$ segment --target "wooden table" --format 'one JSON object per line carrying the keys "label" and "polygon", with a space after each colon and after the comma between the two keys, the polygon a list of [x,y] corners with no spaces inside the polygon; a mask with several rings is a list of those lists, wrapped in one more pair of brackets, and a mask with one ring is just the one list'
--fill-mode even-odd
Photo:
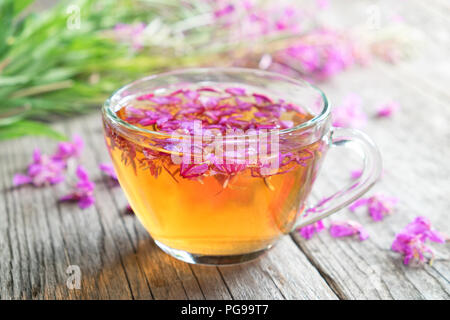
{"label": "wooden table", "polygon": [[[57,198],[68,191],[66,183],[47,188],[12,188],[12,176],[26,168],[35,146],[51,154],[56,144],[44,138],[25,138],[0,143],[0,299],[448,299],[450,295],[450,249],[448,245],[435,245],[437,256],[432,266],[404,267],[400,255],[389,250],[394,236],[417,215],[427,216],[440,231],[450,234],[449,212],[450,170],[450,94],[448,88],[450,77],[449,52],[450,6],[447,0],[428,2],[410,0],[377,2],[382,24],[393,12],[400,12],[406,20],[424,32],[424,43],[418,57],[395,66],[379,63],[363,68],[355,67],[322,86],[335,106],[350,91],[362,95],[367,113],[372,114],[377,104],[393,98],[401,103],[403,110],[391,119],[381,120],[371,119],[365,129],[376,141],[383,155],[385,171],[383,178],[371,193],[378,191],[398,197],[400,201],[397,211],[382,222],[374,222],[364,213],[353,213],[343,210],[330,219],[348,218],[361,222],[369,230],[370,238],[363,242],[348,238],[332,239],[326,230],[307,242],[295,232],[283,238],[274,249],[257,261],[242,265],[227,267],[209,267],[186,264],[172,258],[159,250],[135,217],[124,213],[126,201],[120,188],[111,188],[97,168],[100,162],[109,161],[103,140],[99,112],[54,125],[68,135],[79,132],[87,144],[81,160],[96,182],[96,205],[82,212],[76,205],[57,203]],[[346,156],[336,151],[329,154],[314,192],[315,200],[348,182],[348,173],[355,165],[339,159]],[[344,21],[341,17],[352,13],[357,22],[345,19],[345,26],[365,22],[369,1],[344,1],[332,5],[330,20]],[[74,265],[81,271],[81,289],[70,289],[66,284]]]}

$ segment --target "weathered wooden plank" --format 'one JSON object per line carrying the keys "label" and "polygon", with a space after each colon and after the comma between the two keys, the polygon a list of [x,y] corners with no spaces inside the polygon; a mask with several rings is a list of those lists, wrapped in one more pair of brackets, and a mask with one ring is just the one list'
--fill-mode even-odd
{"label": "weathered wooden plank", "polygon": [[247,264],[229,267],[221,267],[219,268],[234,298],[239,299],[253,299],[256,297],[264,299],[336,299],[335,294],[328,288],[324,290],[325,281],[313,267],[303,254],[299,252],[289,237],[283,237],[269,253],[258,260]]}
{"label": "weathered wooden plank", "polygon": [[[58,125],[69,136],[78,132],[86,143],[85,149],[79,163],[86,167],[96,185],[95,193],[97,201],[94,206],[84,211],[80,210],[76,204],[57,203],[57,198],[68,192],[76,164],[70,163],[68,183],[46,188],[11,188],[11,180],[14,173],[22,171],[26,166],[34,146],[39,146],[43,152],[52,153],[55,144],[41,138],[26,138],[15,141],[1,142],[6,154],[1,158],[3,195],[5,210],[0,214],[5,230],[0,260],[13,262],[9,264],[2,262],[2,298],[83,299],[223,299],[240,298],[244,299],[323,298],[332,299],[336,297],[330,288],[289,237],[284,238],[279,245],[259,261],[246,265],[221,268],[188,265],[169,257],[156,246],[134,216],[124,214],[126,199],[119,188],[111,188],[110,183],[98,170],[98,164],[109,160],[103,140],[99,113],[75,119]],[[79,266],[82,274],[80,290],[69,290],[66,286],[66,269],[70,264]]]}

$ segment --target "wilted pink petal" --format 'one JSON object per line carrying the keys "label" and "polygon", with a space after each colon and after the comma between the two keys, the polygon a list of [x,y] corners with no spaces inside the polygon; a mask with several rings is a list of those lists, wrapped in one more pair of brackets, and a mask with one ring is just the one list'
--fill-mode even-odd
{"label": "wilted pink petal", "polygon": [[74,157],[79,157],[83,148],[84,144],[83,140],[80,136],[75,134],[73,137],[71,142],[62,142],[58,144],[57,149],[55,153],[52,157],[53,159],[58,160],[66,161],[68,159]]}
{"label": "wilted pink petal", "polygon": [[367,198],[363,198],[359,199],[349,206],[349,210],[353,212],[359,207],[364,205],[367,206],[368,211],[374,221],[379,221],[383,219],[387,215],[392,213],[398,201],[396,198],[388,196],[381,194],[375,194],[374,196]]}
{"label": "wilted pink petal", "polygon": [[219,18],[229,14],[233,12],[235,9],[233,4],[228,4],[223,8],[215,11],[214,14],[216,18]]}
{"label": "wilted pink petal", "polygon": [[391,116],[400,109],[400,105],[398,102],[390,101],[392,102],[388,102],[381,105],[377,108],[377,116],[380,117],[389,117]]}
{"label": "wilted pink petal", "polygon": [[366,125],[367,121],[367,116],[362,107],[362,101],[359,95],[353,94],[349,94],[344,100],[342,104],[333,109],[332,114],[333,126],[337,127],[356,128],[360,128]]}
{"label": "wilted pink petal", "polygon": [[443,243],[446,241],[446,237],[438,231],[432,229],[431,223],[429,219],[422,216],[414,218],[416,219],[405,227],[404,232],[415,235],[420,235],[422,240],[429,240],[434,242]]}
{"label": "wilted pink petal", "polygon": [[347,221],[333,221],[329,229],[331,236],[336,237],[346,237],[350,236],[357,235],[359,236],[359,240],[362,241],[366,240],[369,236],[367,232],[362,226],[362,225],[354,221],[349,220]]}
{"label": "wilted pink petal", "polygon": [[225,89],[225,93],[226,92],[234,96],[245,96],[246,94],[246,92],[244,88],[234,87],[229,88]]}
{"label": "wilted pink petal", "polygon": [[353,212],[358,208],[361,206],[367,205],[369,203],[369,199],[367,198],[361,198],[357,200],[349,206],[349,210]]}
{"label": "wilted pink petal", "polygon": [[116,40],[120,42],[125,43],[132,45],[133,49],[138,50],[143,49],[143,32],[146,28],[146,24],[142,23],[129,24],[119,23],[114,28],[114,33]]}
{"label": "wilted pink petal", "polygon": [[396,252],[402,253],[404,257],[404,264],[407,265],[414,261],[421,263],[427,260],[424,254],[428,253],[431,255],[430,262],[431,263],[434,257],[433,250],[424,244],[428,240],[439,243],[445,243],[448,237],[431,228],[431,222],[425,217],[419,216],[412,222],[407,225],[401,232],[397,234],[392,244],[391,249]]}
{"label": "wilted pink petal", "polygon": [[85,209],[89,207],[95,203],[95,198],[92,196],[85,196],[81,198],[80,198],[78,202],[79,206],[81,209]]}
{"label": "wilted pink petal", "polygon": [[271,69],[291,76],[298,76],[315,81],[323,81],[341,72],[350,66],[358,62],[359,58],[357,52],[356,47],[351,38],[341,32],[329,29],[319,29],[308,33],[301,37],[286,48],[274,54],[272,60]]}
{"label": "wilted pink petal", "polygon": [[273,101],[268,97],[262,94],[258,94],[254,93],[253,96],[255,99],[257,104],[269,103],[273,103]]}
{"label": "wilted pink petal", "polygon": [[282,129],[286,129],[291,128],[294,126],[294,122],[290,120],[281,120],[280,122]]}
{"label": "wilted pink petal", "polygon": [[63,172],[66,166],[65,162],[59,159],[50,158],[46,155],[42,155],[39,149],[35,149],[33,152],[32,163],[28,167],[27,174],[16,174],[13,179],[13,184],[17,186],[25,184],[32,184],[35,186],[41,186],[47,184],[56,184],[64,180]]}
{"label": "wilted pink petal", "polygon": [[117,175],[114,168],[112,164],[108,163],[101,163],[99,166],[100,170],[104,172],[106,174],[111,178],[115,180],[117,180]]}
{"label": "wilted pink petal", "polygon": [[[138,101],[149,100],[154,97],[154,94],[152,93],[147,93],[149,94],[145,94],[140,96],[136,98]],[[129,107],[128,105],[127,110],[131,110],[129,109],[131,108],[135,109],[134,108],[130,106]]]}
{"label": "wilted pink petal", "polygon": [[86,171],[83,167],[79,165],[76,170],[76,174],[79,180],[75,187],[73,192],[60,198],[60,201],[78,201],[79,208],[84,209],[90,207],[95,201],[93,194],[93,192],[95,185],[91,180],[90,182],[88,175]]}
{"label": "wilted pink petal", "polygon": [[303,238],[308,239],[309,239],[316,233],[318,233],[325,229],[322,220],[320,220],[312,224],[306,226],[300,229],[299,232]]}
{"label": "wilted pink petal", "polygon": [[350,174],[351,175],[351,179],[357,179],[361,177],[363,171],[359,169],[357,170],[352,170]]}
{"label": "wilted pink petal", "polygon": [[208,170],[208,164],[201,164],[197,165],[197,164],[187,164],[182,163],[180,166],[180,175],[185,178],[194,178],[199,177]]}
{"label": "wilted pink petal", "polygon": [[24,184],[28,184],[32,182],[32,178],[26,175],[20,174],[16,174],[15,176],[14,174],[13,182],[14,186],[19,186]]}

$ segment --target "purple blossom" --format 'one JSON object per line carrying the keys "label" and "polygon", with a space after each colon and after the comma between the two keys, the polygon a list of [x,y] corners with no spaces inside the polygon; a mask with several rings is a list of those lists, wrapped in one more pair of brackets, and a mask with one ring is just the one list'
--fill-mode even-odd
{"label": "purple blossom", "polygon": [[259,106],[259,104],[269,103],[273,103],[273,101],[268,97],[262,94],[260,94],[254,93],[253,96],[255,98],[256,102]]}
{"label": "purple blossom", "polygon": [[318,233],[325,229],[325,227],[322,221],[323,220],[320,220],[316,222],[306,226],[300,229],[299,232],[302,237],[308,240],[316,233]]}
{"label": "purple blossom", "polygon": [[41,186],[47,184],[56,184],[64,180],[63,172],[66,166],[65,162],[59,159],[55,159],[46,155],[42,155],[39,149],[35,149],[32,156],[33,161],[28,167],[27,174],[16,174],[13,179],[13,184],[16,186],[27,184],[32,184],[35,186]]}
{"label": "purple blossom", "polygon": [[355,47],[352,41],[341,33],[330,29],[318,29],[304,36],[286,48],[274,54],[271,69],[290,75],[305,77],[312,80],[323,81],[343,71],[358,61]]}
{"label": "purple blossom", "polygon": [[235,9],[233,4],[229,4],[224,7],[224,8],[216,10],[214,13],[214,15],[216,18],[220,18],[227,15],[231,14]]}
{"label": "purple blossom", "polygon": [[112,164],[108,163],[101,163],[99,166],[100,170],[106,174],[108,176],[114,180],[118,181],[117,175],[114,168]]}
{"label": "purple blossom", "polygon": [[433,242],[442,243],[446,242],[446,236],[441,233],[437,231],[432,229],[431,223],[429,219],[423,216],[415,217],[415,220],[406,226],[403,232],[414,235],[420,235],[420,239],[423,241],[427,240],[427,239]]}
{"label": "purple blossom", "polygon": [[57,149],[55,153],[52,157],[53,159],[58,160],[66,161],[70,158],[75,157],[79,157],[84,146],[84,143],[82,139],[79,135],[74,135],[71,142],[60,142],[57,147]]}
{"label": "purple blossom", "polygon": [[349,236],[358,235],[360,241],[366,240],[369,236],[367,232],[362,225],[354,221],[349,220],[347,221],[333,221],[330,226],[329,231],[332,237],[345,237]]}
{"label": "purple blossom", "polygon": [[298,10],[292,6],[288,6],[277,4],[262,5],[251,0],[236,1],[229,3],[232,1],[224,1],[217,0],[209,2],[213,5],[213,14],[215,18],[215,24],[223,28],[230,29],[228,33],[232,41],[240,41],[257,38],[262,36],[284,32],[296,33],[301,29],[299,24],[305,20],[301,11]]}
{"label": "purple blossom", "polygon": [[116,40],[123,43],[131,44],[134,50],[139,50],[143,48],[143,32],[146,27],[146,23],[142,23],[128,24],[120,23],[114,26],[114,35]]}
{"label": "purple blossom", "polygon": [[232,87],[225,89],[225,92],[230,94],[234,96],[245,96],[246,94],[246,92],[244,88],[235,87]]}
{"label": "purple blossom", "polygon": [[367,116],[362,107],[362,102],[361,97],[355,94],[349,94],[344,100],[342,104],[333,109],[332,114],[333,122],[333,126],[337,127],[356,128],[360,128],[366,125],[367,121]]}
{"label": "purple blossom", "polygon": [[383,219],[387,215],[392,213],[398,201],[396,198],[387,196],[382,194],[375,194],[374,196],[367,198],[361,198],[356,201],[351,205],[349,206],[349,210],[353,212],[358,208],[362,206],[367,206],[368,211],[370,215],[374,221],[379,221]]}
{"label": "purple blossom", "polygon": [[351,178],[352,179],[356,179],[360,178],[363,172],[361,169],[356,169],[358,170],[352,170],[350,174]]}
{"label": "purple blossom", "polygon": [[330,5],[329,0],[316,0],[316,3],[319,9],[327,9]]}
{"label": "purple blossom", "polygon": [[391,249],[396,252],[402,253],[404,257],[403,263],[407,265],[414,261],[421,263],[425,262],[427,260],[425,254],[427,253],[431,254],[430,265],[434,257],[432,249],[425,245],[426,240],[439,243],[444,243],[448,238],[437,231],[432,229],[430,221],[424,217],[420,216],[415,218],[415,220],[407,225],[401,232],[397,234],[392,244]]}
{"label": "purple blossom", "polygon": [[[148,100],[154,97],[154,94],[152,93],[147,93],[149,94],[145,94],[140,96],[136,98],[139,101]],[[128,108],[126,109],[133,108],[129,106],[130,107],[126,107]]]}
{"label": "purple blossom", "polygon": [[377,109],[377,114],[376,112],[377,117],[390,117],[396,112],[400,109],[400,104],[397,102],[391,101],[380,105]]}
{"label": "purple blossom", "polygon": [[207,171],[209,166],[206,163],[202,164],[187,164],[181,163],[180,168],[180,175],[185,178],[196,178],[201,176]]}
{"label": "purple blossom", "polygon": [[60,201],[78,201],[78,204],[81,209],[85,209],[91,206],[95,201],[94,197],[93,192],[95,185],[92,181],[90,181],[87,173],[85,169],[80,165],[76,169],[76,174],[79,180],[75,187],[73,192],[60,198]]}

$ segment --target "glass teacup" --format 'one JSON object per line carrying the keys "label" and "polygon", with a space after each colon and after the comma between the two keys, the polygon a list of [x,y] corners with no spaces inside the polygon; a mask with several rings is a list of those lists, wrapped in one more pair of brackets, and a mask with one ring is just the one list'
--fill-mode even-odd
{"label": "glass teacup", "polygon": [[[291,79],[281,75],[258,70],[234,68],[209,68],[180,70],[144,78],[121,88],[102,107],[106,141],[120,183],[134,212],[160,248],[167,253],[186,262],[206,264],[233,264],[253,259],[272,247],[280,237],[296,228],[305,226],[327,216],[352,202],[365,193],[377,180],[381,171],[381,158],[376,146],[366,135],[357,130],[333,128],[330,123],[330,109],[326,97],[321,91],[304,81]],[[345,146],[349,142],[360,147],[365,166],[362,175],[348,187],[327,198],[314,207],[307,207],[307,199],[318,174],[322,161],[330,146]]]}

